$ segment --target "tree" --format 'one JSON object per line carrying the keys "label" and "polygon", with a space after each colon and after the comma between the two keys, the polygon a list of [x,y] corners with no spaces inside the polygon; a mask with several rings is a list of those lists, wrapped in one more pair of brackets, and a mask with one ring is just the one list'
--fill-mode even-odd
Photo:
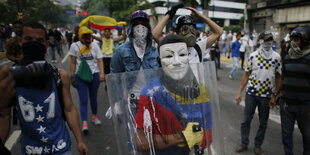
{"label": "tree", "polygon": [[126,20],[128,21],[131,13],[136,10],[142,10],[147,9],[149,8],[154,9],[153,5],[151,4],[146,0],[88,0],[83,4],[82,9],[87,11],[91,15],[100,15],[109,16],[114,18],[117,20]]}
{"label": "tree", "polygon": [[195,8],[199,6],[199,3],[195,0],[180,0],[180,3],[181,1],[184,5],[194,7]]}
{"label": "tree", "polygon": [[72,19],[71,15],[66,14],[64,10],[73,10],[71,6],[69,5],[65,6],[61,6],[55,5],[49,0],[9,0],[4,3],[0,3],[0,16],[3,22],[9,23],[13,22],[17,20],[17,13],[22,11],[23,15],[23,20],[24,22],[31,21],[40,21],[47,26],[47,25],[51,24],[55,26],[64,26],[72,21],[67,19]]}

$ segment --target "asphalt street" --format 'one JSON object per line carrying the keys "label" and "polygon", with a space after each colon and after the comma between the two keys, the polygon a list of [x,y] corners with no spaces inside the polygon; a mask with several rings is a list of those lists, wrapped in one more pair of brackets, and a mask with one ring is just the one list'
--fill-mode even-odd
{"label": "asphalt street", "polygon": [[[236,155],[239,153],[235,153],[235,149],[241,142],[240,129],[240,125],[243,115],[244,106],[238,105],[235,104],[235,100],[240,84],[243,71],[239,69],[238,71],[237,80],[230,80],[228,77],[232,64],[229,60],[225,60],[222,64],[222,69],[218,71],[219,78],[218,83],[218,88],[220,108],[220,114],[223,132],[225,153],[227,155]],[[88,111],[89,133],[88,135],[83,135],[83,139],[88,147],[90,155],[114,155],[118,154],[117,150],[116,141],[117,133],[114,132],[112,120],[106,118],[105,113],[109,106],[107,93],[104,87],[105,83],[101,83],[98,94],[98,115],[102,122],[102,126],[96,126],[91,123],[91,116],[90,105]],[[281,138],[281,128],[279,120],[279,110],[276,106],[271,112],[272,117],[269,121],[264,143],[262,147],[264,155],[280,155],[284,154]],[[254,147],[254,139],[259,123],[257,114],[254,115],[251,127],[249,150],[239,154],[246,155],[251,155],[255,153],[253,151]],[[296,155],[302,154],[302,139],[298,129],[295,127],[294,138],[294,151]],[[69,64],[70,58],[66,56],[63,61],[59,57],[56,66],[64,69],[69,72]],[[71,87],[71,92],[74,104],[79,111],[79,102],[77,90]],[[11,150],[14,155],[21,155],[20,151],[19,138],[17,138],[15,145],[12,146]],[[77,147],[73,134],[71,132],[72,148],[72,154],[74,155],[78,154]],[[19,127],[13,125],[11,135],[16,133],[12,131],[19,131]],[[48,61],[50,59],[48,55],[47,57]]]}

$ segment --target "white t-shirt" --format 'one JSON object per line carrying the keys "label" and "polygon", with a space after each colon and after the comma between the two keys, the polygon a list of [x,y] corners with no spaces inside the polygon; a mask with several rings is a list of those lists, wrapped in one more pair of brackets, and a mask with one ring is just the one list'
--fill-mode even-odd
{"label": "white t-shirt", "polygon": [[78,54],[80,50],[83,46],[83,44],[79,41],[72,44],[69,51],[69,55],[77,57],[77,61],[75,73],[77,73],[78,69],[79,66],[81,62],[81,58],[84,57],[85,57],[88,64],[93,74],[96,73],[100,72],[97,60],[102,58],[103,56],[101,51],[96,43],[92,42],[91,44],[92,50],[91,48],[91,53],[87,55],[83,55],[79,56]]}
{"label": "white t-shirt", "polygon": [[[93,42],[97,44],[100,49],[100,42],[98,40],[94,39],[93,38]],[[100,33],[96,32],[98,33],[93,33],[93,35],[99,38],[101,38],[101,37]]]}
{"label": "white t-shirt", "polygon": [[241,52],[245,52],[247,45],[247,40],[244,36],[241,40],[241,45],[239,51]]}
{"label": "white t-shirt", "polygon": [[254,46],[254,44],[253,40],[249,39],[249,46],[252,47]]}
{"label": "white t-shirt", "polygon": [[[188,48],[189,54],[189,63],[200,63],[198,52],[196,51],[194,47],[190,47]],[[195,43],[198,44],[201,50],[202,56],[202,58],[209,53],[206,48],[207,42],[207,38],[201,38],[203,39]]]}
{"label": "white t-shirt", "polygon": [[248,64],[245,70],[247,72],[251,72],[251,74],[248,81],[247,88],[247,94],[254,96],[263,97],[270,97],[272,93],[275,86],[275,73],[277,73],[281,74],[281,67],[280,56],[277,52],[272,52],[271,59],[264,59],[262,55],[259,53],[259,49],[251,54],[249,60],[248,59]]}

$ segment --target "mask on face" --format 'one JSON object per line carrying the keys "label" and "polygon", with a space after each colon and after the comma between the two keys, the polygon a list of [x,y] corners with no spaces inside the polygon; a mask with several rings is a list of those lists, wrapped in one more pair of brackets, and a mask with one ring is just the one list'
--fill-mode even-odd
{"label": "mask on face", "polygon": [[133,38],[140,40],[145,40],[147,36],[148,32],[148,28],[146,26],[139,24],[133,27]]}
{"label": "mask on face", "polygon": [[193,25],[183,25],[180,29],[180,36],[181,34],[184,38],[188,47],[193,47],[196,43],[196,30]]}
{"label": "mask on face", "polygon": [[33,62],[34,61],[38,61],[45,60],[46,46],[36,41],[30,41],[32,42],[27,42],[22,44],[22,49],[23,57],[20,64],[23,65],[27,65]]}
{"label": "mask on face", "polygon": [[175,43],[165,44],[161,46],[160,47],[159,52],[160,50],[160,60],[164,74],[161,78],[161,81],[166,88],[171,92],[181,96],[187,99],[192,99],[198,96],[200,91],[199,92],[198,83],[191,69],[188,64],[189,63],[187,45],[183,42],[179,42],[181,43]]}
{"label": "mask on face", "polygon": [[273,41],[271,41],[265,42],[264,40],[260,40],[261,45],[260,49],[260,53],[264,59],[271,59],[272,54],[273,50],[272,49],[272,45]]}
{"label": "mask on face", "polygon": [[187,47],[185,43],[169,43],[171,44],[166,44],[161,46],[160,49],[160,57],[162,68],[166,75],[175,80],[179,80],[183,78],[185,75],[188,68],[188,61],[189,63],[188,52]]}
{"label": "mask on face", "polygon": [[137,55],[140,59],[144,59],[143,58],[145,52],[147,41],[148,28],[146,26],[139,24],[133,27],[133,44]]}
{"label": "mask on face", "polygon": [[265,42],[266,41],[261,41],[261,45],[262,47],[265,51],[269,51],[272,47],[273,41],[269,41]]}

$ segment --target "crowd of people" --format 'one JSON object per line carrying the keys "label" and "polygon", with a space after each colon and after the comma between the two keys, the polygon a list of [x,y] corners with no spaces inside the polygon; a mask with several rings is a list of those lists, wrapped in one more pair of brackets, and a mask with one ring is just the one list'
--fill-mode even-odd
{"label": "crowd of people", "polygon": [[[259,128],[256,135],[254,153],[258,155],[263,153],[261,146],[264,140],[270,110],[278,99],[280,104],[282,139],[285,155],[293,155],[293,128],[296,120],[303,138],[304,155],[310,155],[310,102],[309,93],[310,83],[309,79],[310,71],[310,27],[298,27],[291,32],[289,37],[281,45],[281,55],[276,52],[275,39],[271,31],[266,30],[258,34],[234,33],[225,31],[213,21],[192,7],[186,7],[193,14],[179,16],[176,20],[175,32],[163,36],[162,32],[168,21],[174,17],[178,9],[185,6],[181,4],[172,7],[152,30],[148,14],[144,11],[138,10],[130,14],[130,22],[125,32],[125,25],[113,35],[112,30],[108,28],[101,32],[97,33],[89,27],[82,26],[73,31],[62,29],[53,28],[47,31],[43,25],[37,22],[31,22],[25,23],[15,22],[11,30],[0,28],[0,52],[6,51],[7,58],[14,62],[15,68],[10,69],[6,66],[0,69],[0,124],[1,152],[10,152],[3,147],[9,133],[12,113],[11,108],[16,108],[16,117],[21,128],[21,154],[71,154],[71,142],[66,122],[74,134],[80,154],[88,154],[88,149],[82,138],[82,133],[88,134],[88,96],[90,101],[92,115],[91,119],[94,124],[98,126],[102,124],[97,115],[97,99],[99,84],[104,81],[107,74],[111,74],[162,68],[165,75],[170,81],[160,80],[147,83],[143,80],[144,75],[139,74],[130,86],[130,95],[137,99],[130,107],[136,121],[137,135],[140,139],[136,144],[139,151],[150,152],[151,148],[145,129],[145,123],[154,128],[166,122],[171,123],[173,130],[164,128],[160,132],[151,130],[154,137],[154,146],[157,154],[187,154],[196,145],[204,149],[209,146],[212,141],[212,120],[204,122],[202,117],[207,110],[206,118],[211,119],[210,102],[202,101],[197,105],[207,108],[196,111],[200,118],[191,118],[190,110],[180,103],[181,111],[173,111],[170,118],[161,115],[159,124],[158,118],[147,118],[145,111],[151,116],[156,112],[166,113],[167,107],[176,105],[162,102],[151,95],[161,95],[168,92],[182,96],[183,86],[179,86],[178,82],[195,81],[195,75],[189,76],[192,72],[188,65],[214,60],[216,69],[221,69],[220,61],[221,56],[233,59],[233,66],[228,76],[231,80],[236,78],[240,57],[241,67],[244,73],[235,103],[240,104],[244,87],[246,87],[245,108],[241,125],[241,144],[235,150],[239,153],[247,150],[249,143],[249,135],[251,122],[257,106],[259,114]],[[55,49],[60,58],[64,58],[64,45],[68,46],[70,58],[70,71],[58,69],[52,65],[56,62]],[[70,89],[70,84],[77,89],[80,103],[79,112],[73,104]],[[210,32],[197,32],[195,17],[210,27]],[[16,73],[27,69],[31,72],[43,72],[34,76],[30,74],[19,77],[21,73]],[[158,84],[158,94],[149,94],[147,88]],[[165,108],[159,109],[152,107],[153,100]],[[178,112],[188,114],[185,118],[178,118]],[[45,60],[48,51],[51,57],[51,64]],[[174,102],[179,102],[175,95],[170,95]],[[198,87],[195,82],[190,87]],[[38,81],[28,80],[35,77]],[[197,94],[193,99],[200,98]],[[243,66],[246,59],[248,64]],[[162,134],[168,136],[163,139]],[[196,126],[198,131],[193,131]]]}

